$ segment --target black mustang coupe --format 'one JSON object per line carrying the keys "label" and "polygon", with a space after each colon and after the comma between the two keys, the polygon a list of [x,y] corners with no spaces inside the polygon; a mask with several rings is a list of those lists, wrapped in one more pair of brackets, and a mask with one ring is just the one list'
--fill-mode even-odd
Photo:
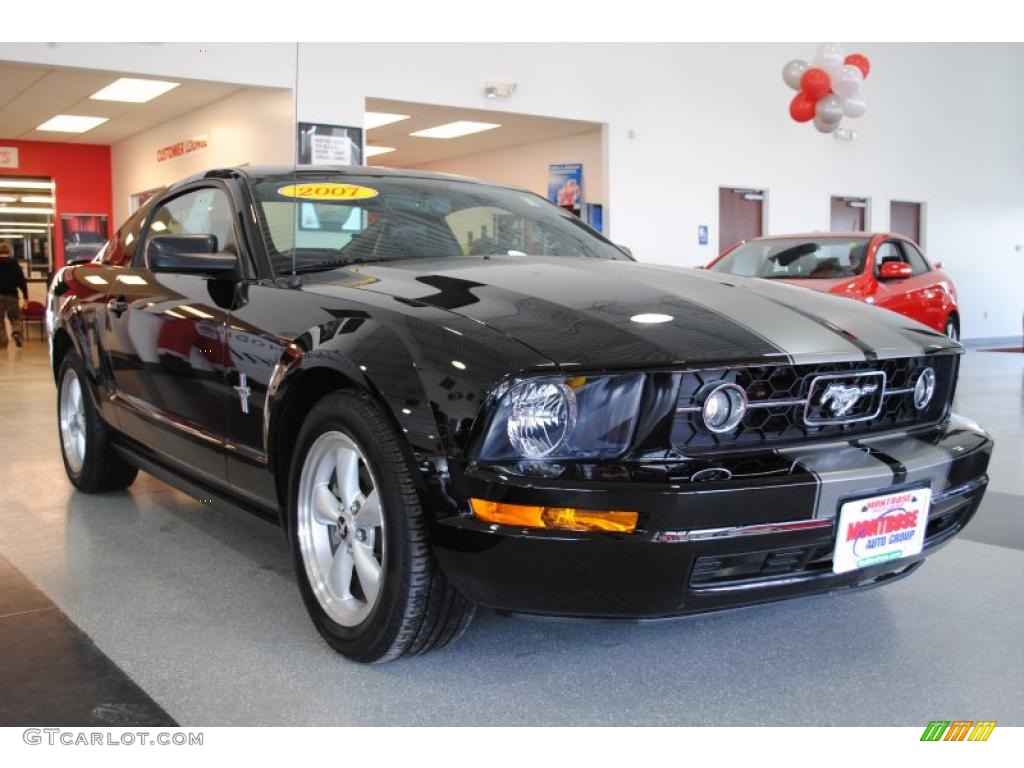
{"label": "black mustang coupe", "polygon": [[141,468],[195,495],[250,510],[280,523],[293,549],[300,590],[315,626],[333,648],[359,661],[382,661],[447,645],[466,628],[477,605],[515,612],[584,617],[667,617],[882,583],[906,575],[965,526],[982,500],[992,442],[980,427],[951,413],[961,347],[942,334],[881,308],[767,281],[639,262],[571,215],[526,191],[451,177],[378,168],[219,169],[171,185],[130,218],[91,263],[60,270],[50,288],[48,319],[63,459],[70,481],[84,493],[124,489]]}

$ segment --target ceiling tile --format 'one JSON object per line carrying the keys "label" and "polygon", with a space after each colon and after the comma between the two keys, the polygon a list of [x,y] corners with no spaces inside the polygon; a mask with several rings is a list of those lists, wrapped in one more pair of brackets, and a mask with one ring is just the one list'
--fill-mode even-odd
{"label": "ceiling tile", "polygon": [[47,74],[50,70],[46,67],[42,67],[0,62],[0,83],[4,83],[4,90],[22,91]]}
{"label": "ceiling tile", "polygon": [[21,114],[27,117],[39,118],[39,123],[58,114],[68,114],[67,109],[74,103],[76,99],[66,97],[35,95],[22,93],[6,104],[0,113],[5,114],[12,113]]}
{"label": "ceiling tile", "polygon": [[92,72],[58,69],[54,69],[35,82],[27,89],[28,93],[40,95],[74,97],[79,99],[87,97],[118,79],[119,75],[105,72]]}

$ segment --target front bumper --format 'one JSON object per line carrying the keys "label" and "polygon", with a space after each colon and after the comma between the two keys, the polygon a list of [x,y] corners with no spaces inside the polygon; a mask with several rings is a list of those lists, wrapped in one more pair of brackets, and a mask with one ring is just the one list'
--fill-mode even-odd
{"label": "front bumper", "polygon": [[[980,427],[955,415],[949,422],[921,432],[810,447],[669,463],[568,465],[558,478],[524,476],[511,468],[451,462],[451,494],[464,501],[471,497],[512,503],[640,511],[638,531],[628,534],[572,533],[491,525],[465,513],[438,518],[432,528],[436,557],[451,583],[470,599],[484,606],[517,612],[586,617],[656,618],[708,611],[839,589],[869,586],[907,574],[964,527],[979,507],[985,488],[992,441]],[[848,499],[928,486],[933,495],[924,549],[919,555],[841,574],[833,574],[831,558],[838,509]]]}

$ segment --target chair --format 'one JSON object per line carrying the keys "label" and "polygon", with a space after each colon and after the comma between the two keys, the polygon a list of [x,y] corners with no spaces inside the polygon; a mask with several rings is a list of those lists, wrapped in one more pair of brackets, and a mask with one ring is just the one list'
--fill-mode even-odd
{"label": "chair", "polygon": [[35,324],[39,327],[40,339],[45,339],[44,317],[45,318],[45,306],[40,302],[32,300],[28,302],[22,313],[22,317],[23,335],[28,338],[27,328],[31,324]]}

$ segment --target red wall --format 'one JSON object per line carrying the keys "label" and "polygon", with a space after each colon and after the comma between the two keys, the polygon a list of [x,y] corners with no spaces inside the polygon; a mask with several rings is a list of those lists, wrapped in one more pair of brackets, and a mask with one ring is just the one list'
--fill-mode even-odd
{"label": "red wall", "polygon": [[18,169],[0,168],[0,176],[35,176],[52,177],[56,186],[56,202],[53,239],[55,267],[63,265],[63,246],[60,217],[62,213],[108,215],[108,228],[113,228],[113,215],[110,146],[0,139],[0,145],[17,147],[19,151],[19,165]]}

